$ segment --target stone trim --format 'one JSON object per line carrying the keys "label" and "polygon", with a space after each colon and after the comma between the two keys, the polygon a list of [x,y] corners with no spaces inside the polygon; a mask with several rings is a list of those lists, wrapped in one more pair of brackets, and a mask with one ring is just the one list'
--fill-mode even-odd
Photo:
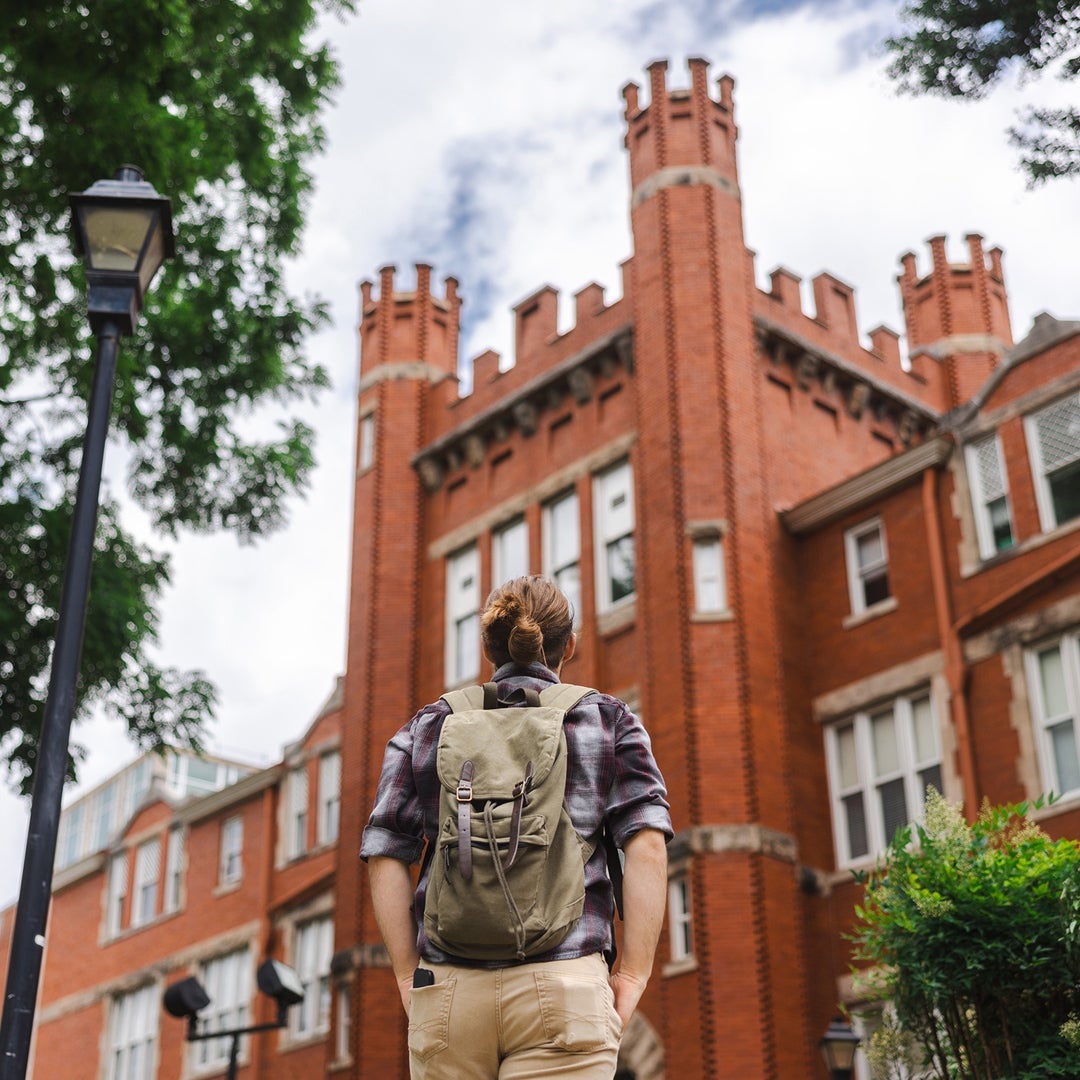
{"label": "stone trim", "polygon": [[764,315],[755,313],[753,319],[759,345],[774,364],[786,363],[790,365],[796,385],[804,391],[810,390],[816,380],[829,389],[839,389],[845,395],[847,412],[857,419],[867,410],[879,417],[892,416],[900,441],[906,445],[923,437],[934,428],[940,419],[940,414],[913,395],[878,379],[867,370],[817,345]]}
{"label": "stone trim", "polygon": [[687,859],[690,854],[720,853],[750,853],[762,854],[782,862],[796,864],[798,859],[798,844],[794,836],[757,824],[717,824],[696,826],[679,831],[668,844],[669,858],[672,862]]}
{"label": "stone trim", "polygon": [[234,784],[186,804],[177,809],[174,814],[174,821],[183,824],[193,824],[229,808],[261,792],[277,783],[283,772],[282,765],[277,765],[252,774],[239,780]]}
{"label": "stone trim", "polygon": [[944,654],[939,650],[822,694],[812,700],[811,706],[813,718],[819,723],[823,724],[897,696],[920,684],[929,682],[944,672]]}
{"label": "stone trim", "polygon": [[661,190],[668,188],[686,186],[709,186],[740,199],[741,195],[738,185],[728,177],[720,173],[714,166],[700,165],[667,166],[658,170],[639,184],[635,189],[631,198],[631,209],[636,208]]}
{"label": "stone trim", "polygon": [[1080,594],[1064,599],[1050,606],[1033,613],[1023,615],[967,639],[964,643],[964,658],[966,663],[973,664],[986,660],[998,653],[1003,653],[1015,644],[1025,647],[1035,643],[1042,639],[1075,628],[1080,622]]}
{"label": "stone trim", "polygon": [[[458,382],[458,377],[449,373],[442,369],[424,361],[417,360],[378,365],[370,372],[361,377],[358,387],[358,396],[375,386],[385,381],[426,380],[434,386],[451,378]],[[361,416],[366,415],[371,409],[361,412]]]}
{"label": "stone trim", "polygon": [[633,370],[631,326],[627,325],[592,343],[493,404],[419,451],[410,462],[429,494],[441,488],[447,474],[466,462],[474,468],[480,467],[493,447],[506,441],[515,428],[527,437],[539,430],[541,414],[560,404],[568,396],[581,405],[593,398],[595,378],[610,375],[620,365],[630,374]]}
{"label": "stone trim", "polygon": [[937,437],[906,452],[891,458],[840,484],[791,508],[780,513],[781,521],[790,533],[797,536],[810,533],[911,483],[927,469],[940,467],[948,461],[954,450],[953,442],[948,437]]}
{"label": "stone trim", "polygon": [[523,513],[531,505],[545,502],[574,485],[581,477],[589,475],[626,456],[637,441],[637,432],[631,432],[610,442],[568,466],[550,475],[524,493],[507,500],[432,542],[427,549],[427,557],[433,561],[441,558],[472,542],[495,526]]}
{"label": "stone trim", "polygon": [[1008,346],[1004,340],[996,335],[981,333],[969,333],[946,336],[930,343],[918,346],[912,352],[912,358],[924,354],[939,362],[950,356],[957,355],[990,353],[1001,356],[1007,352]]}

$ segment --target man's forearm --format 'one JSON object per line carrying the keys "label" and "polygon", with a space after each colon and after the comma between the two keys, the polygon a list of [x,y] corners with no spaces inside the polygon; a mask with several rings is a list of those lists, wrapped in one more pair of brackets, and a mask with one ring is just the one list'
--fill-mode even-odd
{"label": "man's forearm", "polygon": [[384,857],[371,857],[367,864],[375,917],[400,988],[404,981],[411,985],[412,974],[419,961],[416,945],[417,928],[413,912],[413,884],[408,865],[400,860]]}
{"label": "man's forearm", "polygon": [[624,849],[623,892],[624,919],[621,956],[613,985],[616,993],[616,1007],[625,1024],[629,1019],[651,973],[657,945],[663,924],[667,895],[667,855],[664,835],[655,829],[644,829],[628,841]]}

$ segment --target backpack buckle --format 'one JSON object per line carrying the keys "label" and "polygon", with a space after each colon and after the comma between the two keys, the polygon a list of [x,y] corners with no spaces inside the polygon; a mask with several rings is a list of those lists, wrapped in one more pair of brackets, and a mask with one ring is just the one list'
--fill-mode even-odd
{"label": "backpack buckle", "polygon": [[459,803],[467,803],[472,801],[472,781],[474,773],[474,768],[472,760],[466,760],[463,764],[461,773],[457,789],[456,798]]}

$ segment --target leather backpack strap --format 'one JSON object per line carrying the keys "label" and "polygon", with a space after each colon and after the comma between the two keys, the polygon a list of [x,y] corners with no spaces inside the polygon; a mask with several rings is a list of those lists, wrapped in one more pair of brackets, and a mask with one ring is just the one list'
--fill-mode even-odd
{"label": "leather backpack strap", "polygon": [[567,712],[574,708],[585,696],[596,691],[592,688],[570,684],[557,683],[546,688],[540,693],[540,703],[545,706],[559,708]]}

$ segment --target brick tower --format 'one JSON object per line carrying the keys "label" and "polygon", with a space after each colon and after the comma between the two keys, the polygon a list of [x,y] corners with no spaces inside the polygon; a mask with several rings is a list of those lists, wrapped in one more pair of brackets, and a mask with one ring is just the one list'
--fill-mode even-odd
{"label": "brick tower", "polygon": [[[698,965],[691,995],[684,986],[664,1032],[672,1075],[681,1075],[673,1059],[679,1046],[696,1043],[694,1076],[796,1076],[806,1059],[805,1035],[791,1020],[806,1013],[798,976],[797,887],[790,861],[776,861],[769,849],[793,832],[783,706],[778,687],[780,670],[773,566],[778,527],[768,513],[760,381],[752,317],[753,267],[744,242],[731,78],[721,77],[715,99],[708,90],[706,62],[692,59],[690,90],[668,89],[663,61],[650,65],[650,102],[643,108],[634,85],[625,88],[634,253],[632,264],[639,447],[637,476],[640,524],[642,666],[650,674],[641,706],[672,790],[681,791],[674,827],[686,831]],[[719,538],[728,579],[728,611],[721,619],[696,619],[691,562],[696,538]],[[727,1010],[735,977],[744,1007]]]}
{"label": "brick tower", "polygon": [[966,263],[949,263],[946,253],[946,236],[938,235],[929,239],[933,267],[926,276],[918,276],[915,253],[907,252],[902,257],[902,272],[898,277],[907,328],[909,352],[915,361],[924,354],[944,368],[942,411],[948,411],[972,399],[990,376],[1004,352],[1012,345],[1012,339],[1000,248],[984,251],[981,235],[973,233],[966,237],[971,259]]}
{"label": "brick tower", "polygon": [[377,299],[369,281],[361,284],[361,373],[358,398],[358,428],[346,683],[347,731],[343,740],[341,846],[346,867],[338,878],[336,938],[341,963],[356,969],[350,1031],[351,1057],[365,1059],[365,1076],[397,1076],[402,1066],[403,1046],[383,1033],[397,1030],[401,1009],[385,980],[362,977],[369,969],[385,965],[365,883],[358,876],[357,854],[378,778],[385,740],[416,708],[419,692],[420,600],[423,523],[421,482],[408,464],[424,443],[430,395],[441,382],[455,381],[460,306],[454,279],[447,279],[444,298],[431,295],[429,266],[417,265],[415,292],[395,292],[395,268],[382,268]]}

